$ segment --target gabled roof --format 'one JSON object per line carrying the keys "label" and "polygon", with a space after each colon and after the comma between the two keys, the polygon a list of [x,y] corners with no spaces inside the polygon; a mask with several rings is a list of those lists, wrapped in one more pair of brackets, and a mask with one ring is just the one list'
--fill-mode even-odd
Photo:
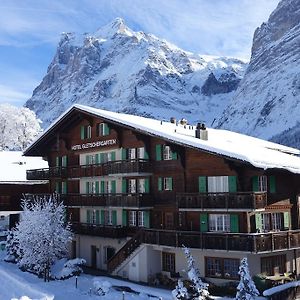
{"label": "gabled roof", "polygon": [[181,125],[143,117],[120,113],[113,112],[75,104],[63,114],[34,142],[24,151],[24,155],[32,155],[34,151],[43,141],[48,135],[58,129],[72,112],[76,111],[91,115],[96,116],[119,125],[124,126],[149,135],[164,139],[177,144],[197,149],[249,163],[258,168],[266,169],[277,168],[287,170],[293,173],[300,173],[300,158],[298,157],[300,150],[241,134],[236,133],[225,130],[208,128],[208,140],[202,140],[195,137],[195,126],[185,126]]}

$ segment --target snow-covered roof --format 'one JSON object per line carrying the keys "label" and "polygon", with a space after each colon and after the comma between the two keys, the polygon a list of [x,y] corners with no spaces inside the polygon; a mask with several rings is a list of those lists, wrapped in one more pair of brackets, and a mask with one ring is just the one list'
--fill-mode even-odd
{"label": "snow-covered roof", "polygon": [[48,168],[48,162],[43,160],[41,157],[26,157],[22,156],[22,151],[0,151],[0,183],[21,183],[21,182],[26,184],[37,183],[37,181],[28,181],[26,178],[26,170],[33,169],[44,168]]}
{"label": "snow-covered roof", "polygon": [[229,131],[219,129],[207,128],[208,132],[208,140],[204,140],[195,138],[195,126],[185,126],[148,118],[98,109],[82,105],[75,104],[63,114],[31,145],[24,151],[25,155],[73,110],[78,110],[84,112],[109,120],[118,124],[127,126],[147,134],[171,141],[178,144],[217,154],[249,163],[255,167],[265,169],[278,168],[287,170],[293,173],[300,173],[300,158],[296,155],[300,155],[300,150],[260,139]]}

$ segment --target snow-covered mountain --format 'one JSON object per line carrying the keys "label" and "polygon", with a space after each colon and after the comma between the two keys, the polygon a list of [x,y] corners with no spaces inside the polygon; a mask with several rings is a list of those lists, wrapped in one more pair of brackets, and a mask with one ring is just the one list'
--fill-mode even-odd
{"label": "snow-covered mountain", "polygon": [[[299,125],[300,119],[300,69],[299,65],[300,57],[300,0],[282,0],[270,16],[268,21],[260,26],[255,32],[253,42],[251,60],[243,78],[229,106],[225,111],[217,126],[220,127],[267,139],[274,138],[272,139],[286,144],[300,147],[299,139],[294,136],[297,132],[300,133]],[[293,128],[290,134],[288,128]]]}
{"label": "snow-covered mountain", "polygon": [[122,19],[116,19],[111,23],[101,28],[92,34],[77,35],[73,33],[67,33],[63,34],[55,55],[41,83],[34,91],[32,96],[25,105],[36,112],[37,116],[42,120],[45,127],[74,103],[78,103],[119,112],[126,112],[137,115],[150,116],[161,119],[167,119],[172,116],[179,118],[185,117],[189,122],[204,121],[209,125],[222,114],[242,77],[246,66],[245,62],[233,58],[201,56],[184,51],[171,44],[152,35],[134,31],[127,27]]}

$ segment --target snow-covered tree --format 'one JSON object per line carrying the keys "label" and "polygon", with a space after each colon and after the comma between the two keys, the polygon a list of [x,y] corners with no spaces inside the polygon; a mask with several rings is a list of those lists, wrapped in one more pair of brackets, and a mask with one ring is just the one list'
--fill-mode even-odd
{"label": "snow-covered tree", "polygon": [[193,257],[189,249],[190,248],[184,247],[184,252],[187,260],[188,268],[188,277],[193,284],[191,286],[193,290],[191,299],[204,300],[209,298],[208,285],[207,283],[203,283],[200,276],[200,272],[198,268],[196,267],[194,258]]}
{"label": "snow-covered tree", "polygon": [[187,299],[188,299],[188,292],[181,279],[178,279],[177,285],[176,286],[174,290],[172,290],[172,295],[174,299],[182,300]]}
{"label": "snow-covered tree", "polygon": [[23,210],[20,221],[17,225],[14,234],[14,239],[18,244],[18,252],[19,258],[18,263],[21,268],[29,269],[39,274],[49,272],[51,265],[57,260],[67,256],[69,244],[73,235],[70,230],[70,224],[65,222],[65,206],[58,200],[56,195],[52,195],[50,198],[42,197],[36,197],[33,199],[26,199],[22,201],[22,206]]}
{"label": "snow-covered tree", "polygon": [[6,240],[6,251],[7,255],[5,256],[4,260],[8,262],[17,262],[19,257],[18,256],[18,243],[14,237],[14,230],[10,230],[8,234]]}
{"label": "snow-covered tree", "polygon": [[243,258],[241,261],[238,274],[240,275],[240,281],[238,285],[237,290],[236,299],[239,300],[254,300],[256,296],[260,295],[250,275],[249,270],[247,259],[248,258]]}
{"label": "snow-covered tree", "polygon": [[34,112],[27,108],[13,106],[9,104],[0,104],[0,150],[24,150],[41,132],[40,122],[37,118]]}

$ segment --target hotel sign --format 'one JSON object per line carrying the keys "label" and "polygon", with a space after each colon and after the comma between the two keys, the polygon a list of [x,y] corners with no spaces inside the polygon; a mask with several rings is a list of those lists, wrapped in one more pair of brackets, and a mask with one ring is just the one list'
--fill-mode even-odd
{"label": "hotel sign", "polygon": [[108,139],[110,140],[106,140],[100,141],[92,142],[81,144],[74,145],[70,148],[74,151],[79,150],[83,150],[93,148],[103,147],[115,145],[117,144],[117,140],[115,139]]}

